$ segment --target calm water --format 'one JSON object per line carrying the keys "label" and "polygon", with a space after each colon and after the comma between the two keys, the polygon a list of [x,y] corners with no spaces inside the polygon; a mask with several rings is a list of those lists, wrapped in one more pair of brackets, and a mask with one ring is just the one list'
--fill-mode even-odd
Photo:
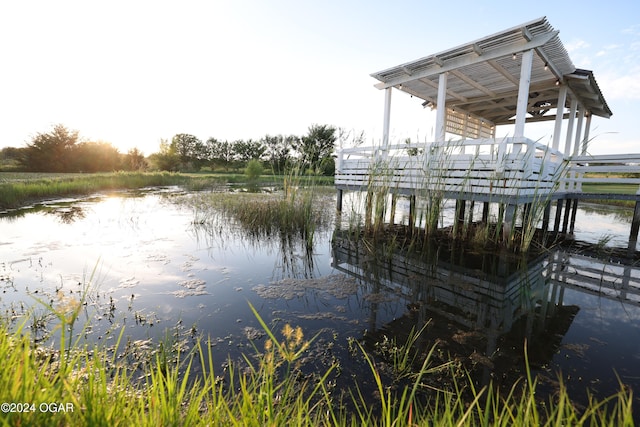
{"label": "calm water", "polygon": [[[478,381],[489,379],[508,382],[520,373],[524,336],[530,344],[530,357],[545,386],[551,391],[560,372],[575,397],[584,398],[587,389],[601,397],[619,390],[616,374],[638,394],[640,386],[640,273],[636,268],[564,252],[552,252],[515,269],[505,268],[509,260],[470,253],[443,255],[436,260],[416,259],[397,254],[382,267],[376,264],[377,255],[341,239],[338,233],[333,246],[334,224],[317,232],[311,254],[301,244],[276,238],[256,242],[231,223],[210,227],[193,223],[193,211],[176,201],[189,195],[172,188],[98,195],[83,200],[62,200],[5,214],[0,220],[0,306],[2,317],[18,319],[31,306],[35,310],[27,324],[37,336],[46,337],[47,312],[43,303],[59,304],[67,298],[75,297],[91,282],[87,306],[80,322],[89,325],[80,338],[92,342],[113,343],[122,328],[127,339],[142,346],[171,336],[189,346],[197,336],[210,337],[218,364],[253,352],[249,337],[260,349],[265,339],[248,303],[278,332],[285,323],[302,326],[307,338],[318,335],[304,363],[309,371],[326,369],[333,361],[341,362],[336,385],[366,384],[367,369],[350,344],[358,340],[372,351],[383,355],[385,339],[401,339],[411,327],[430,322],[421,342],[425,347],[441,341],[442,359],[453,358],[474,371]],[[576,238],[595,243],[606,237],[609,244],[625,247],[630,218],[629,212],[585,205],[578,214]],[[335,203],[331,197],[322,202],[332,213]]]}

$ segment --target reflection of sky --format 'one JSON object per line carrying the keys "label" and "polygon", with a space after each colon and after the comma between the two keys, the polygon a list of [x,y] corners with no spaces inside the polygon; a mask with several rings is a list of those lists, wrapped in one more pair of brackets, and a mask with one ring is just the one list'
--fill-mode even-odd
{"label": "reflection of sky", "polygon": [[633,213],[631,208],[610,207],[606,208],[596,205],[584,203],[579,203],[579,208],[576,215],[575,230],[574,232],[576,239],[589,242],[597,242],[604,238],[611,238],[607,246],[625,247],[628,245],[631,223],[631,218],[628,214]]}
{"label": "reflection of sky", "polygon": [[564,305],[577,305],[581,308],[563,339],[561,349],[554,359],[552,365],[570,377],[568,384],[571,392],[583,392],[586,387],[597,390],[599,396],[603,397],[620,390],[616,373],[624,383],[640,385],[637,367],[640,362],[640,307],[608,299],[595,297],[578,291],[567,289],[564,296]]}
{"label": "reflection of sky", "polygon": [[[311,313],[340,311],[342,315],[359,324],[361,305],[356,301],[337,300],[316,295],[290,301],[262,300],[252,288],[288,277],[304,278],[326,276],[332,272],[330,261],[330,231],[317,230],[312,264],[306,263],[305,250],[298,244],[282,245],[278,238],[259,242],[246,237],[226,226],[214,232],[193,224],[192,212],[168,201],[169,195],[152,194],[142,198],[128,197],[109,197],[75,203],[87,214],[70,223],[61,222],[56,215],[33,211],[8,221],[0,219],[0,277],[10,279],[15,289],[4,286],[9,280],[0,282],[6,292],[0,295],[0,307],[3,313],[15,302],[22,301],[33,304],[34,300],[25,293],[55,299],[55,289],[78,292],[79,284],[91,280],[99,286],[89,306],[95,307],[94,336],[99,335],[109,328],[126,326],[127,335],[139,339],[149,336],[164,337],[164,330],[180,322],[187,328],[196,323],[199,331],[225,343],[223,353],[235,349],[245,326],[259,327],[247,303],[252,303],[266,319],[284,314],[300,323],[322,328],[313,320],[303,320]],[[110,301],[114,302],[119,313],[111,324],[104,322]],[[147,327],[135,327],[140,318]],[[388,319],[399,314],[391,309]],[[381,322],[388,317],[380,315]]]}

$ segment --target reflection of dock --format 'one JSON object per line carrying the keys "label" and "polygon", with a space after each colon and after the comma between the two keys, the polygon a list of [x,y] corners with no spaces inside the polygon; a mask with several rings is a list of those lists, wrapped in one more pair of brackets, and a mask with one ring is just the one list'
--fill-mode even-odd
{"label": "reflection of dock", "polygon": [[[575,289],[579,291],[629,304],[640,306],[640,266],[608,262],[595,257],[558,250],[551,254],[548,258],[548,266],[545,270],[552,284],[561,286],[561,291],[565,288]],[[562,298],[562,292],[558,296]]]}
{"label": "reflection of dock", "polygon": [[432,313],[436,313],[469,329],[490,330],[494,333],[503,333],[509,331],[515,320],[531,312],[545,300],[546,291],[543,258],[530,263],[528,268],[519,269],[517,263],[510,263],[506,256],[463,254],[459,257],[449,254],[437,260],[423,260],[409,257],[398,251],[389,256],[382,262],[376,263],[376,254],[368,253],[363,245],[344,239],[334,239],[333,268],[370,282],[374,280],[389,291],[402,294],[410,303],[418,303]]}

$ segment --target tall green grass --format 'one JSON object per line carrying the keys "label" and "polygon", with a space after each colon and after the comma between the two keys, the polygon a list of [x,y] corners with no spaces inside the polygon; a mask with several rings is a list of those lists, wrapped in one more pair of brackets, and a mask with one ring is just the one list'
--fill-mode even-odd
{"label": "tall green grass", "polygon": [[287,240],[299,239],[312,247],[315,234],[318,228],[326,228],[331,221],[333,210],[326,210],[326,204],[319,202],[333,193],[327,191],[326,187],[302,186],[295,178],[285,177],[282,193],[217,192],[193,194],[183,199],[181,202],[193,210],[193,223],[214,230],[221,228],[222,224],[235,224],[245,233],[255,239],[268,239],[276,237]]}
{"label": "tall green grass", "polygon": [[[502,393],[491,386],[476,388],[472,382],[464,382],[452,373],[452,389],[426,389],[422,382],[430,373],[430,356],[425,357],[408,386],[396,388],[384,383],[379,368],[381,362],[359,347],[369,369],[361,375],[372,378],[377,396],[374,402],[358,386],[345,396],[353,410],[348,410],[343,397],[334,394],[329,379],[336,366],[311,376],[302,375],[299,367],[313,339],[307,339],[300,328],[285,325],[279,333],[271,328],[251,306],[267,337],[263,344],[254,343],[254,355],[246,354],[243,362],[228,361],[226,370],[219,367],[213,359],[209,340],[200,340],[194,348],[170,359],[162,349],[146,364],[142,365],[142,375],[106,349],[76,346],[69,351],[60,352],[33,347],[29,333],[22,325],[12,332],[0,324],[0,402],[8,403],[0,417],[0,425],[7,426],[288,426],[345,426],[352,425],[393,426],[437,425],[448,426],[633,426],[632,392],[621,386],[620,392],[600,401],[592,399],[586,408],[577,409],[562,384],[556,395],[545,401],[536,395],[537,382],[529,372],[526,381]],[[403,368],[407,357],[398,355],[398,368]],[[197,373],[191,369],[196,362],[202,367]],[[404,345],[403,350],[409,352],[411,345]]]}

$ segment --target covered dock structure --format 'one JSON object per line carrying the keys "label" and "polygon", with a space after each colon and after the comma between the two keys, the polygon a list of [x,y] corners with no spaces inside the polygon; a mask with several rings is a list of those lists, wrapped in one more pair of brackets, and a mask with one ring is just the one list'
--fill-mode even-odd
{"label": "covered dock structure", "polygon": [[[483,203],[483,220],[487,217],[491,203],[500,205],[501,223],[508,232],[514,225],[517,212],[525,212],[533,204],[544,205],[544,228],[549,226],[549,205],[557,200],[555,228],[559,227],[564,206],[564,228],[572,226],[577,200],[583,197],[582,182],[640,183],[640,178],[624,177],[624,173],[639,172],[640,154],[593,156],[587,150],[593,117],[608,119],[612,114],[591,70],[577,68],[572,62],[555,28],[543,17],[456,47],[373,73],[377,88],[384,91],[383,133],[380,145],[366,147],[340,148],[337,153],[335,183],[338,193],[338,211],[342,209],[343,191],[370,191],[385,187],[392,196],[403,195],[410,197],[414,208],[416,196],[456,200],[456,215],[463,221],[467,203]],[[392,143],[390,139],[392,95],[397,90],[420,100],[415,105],[435,109],[434,141]],[[552,121],[553,133],[547,144],[529,139],[526,132],[528,124]],[[637,240],[640,209],[636,203],[635,235]],[[497,129],[509,125],[507,136],[497,137]],[[614,173],[605,177],[600,172]],[[636,201],[640,196],[628,196]]]}

